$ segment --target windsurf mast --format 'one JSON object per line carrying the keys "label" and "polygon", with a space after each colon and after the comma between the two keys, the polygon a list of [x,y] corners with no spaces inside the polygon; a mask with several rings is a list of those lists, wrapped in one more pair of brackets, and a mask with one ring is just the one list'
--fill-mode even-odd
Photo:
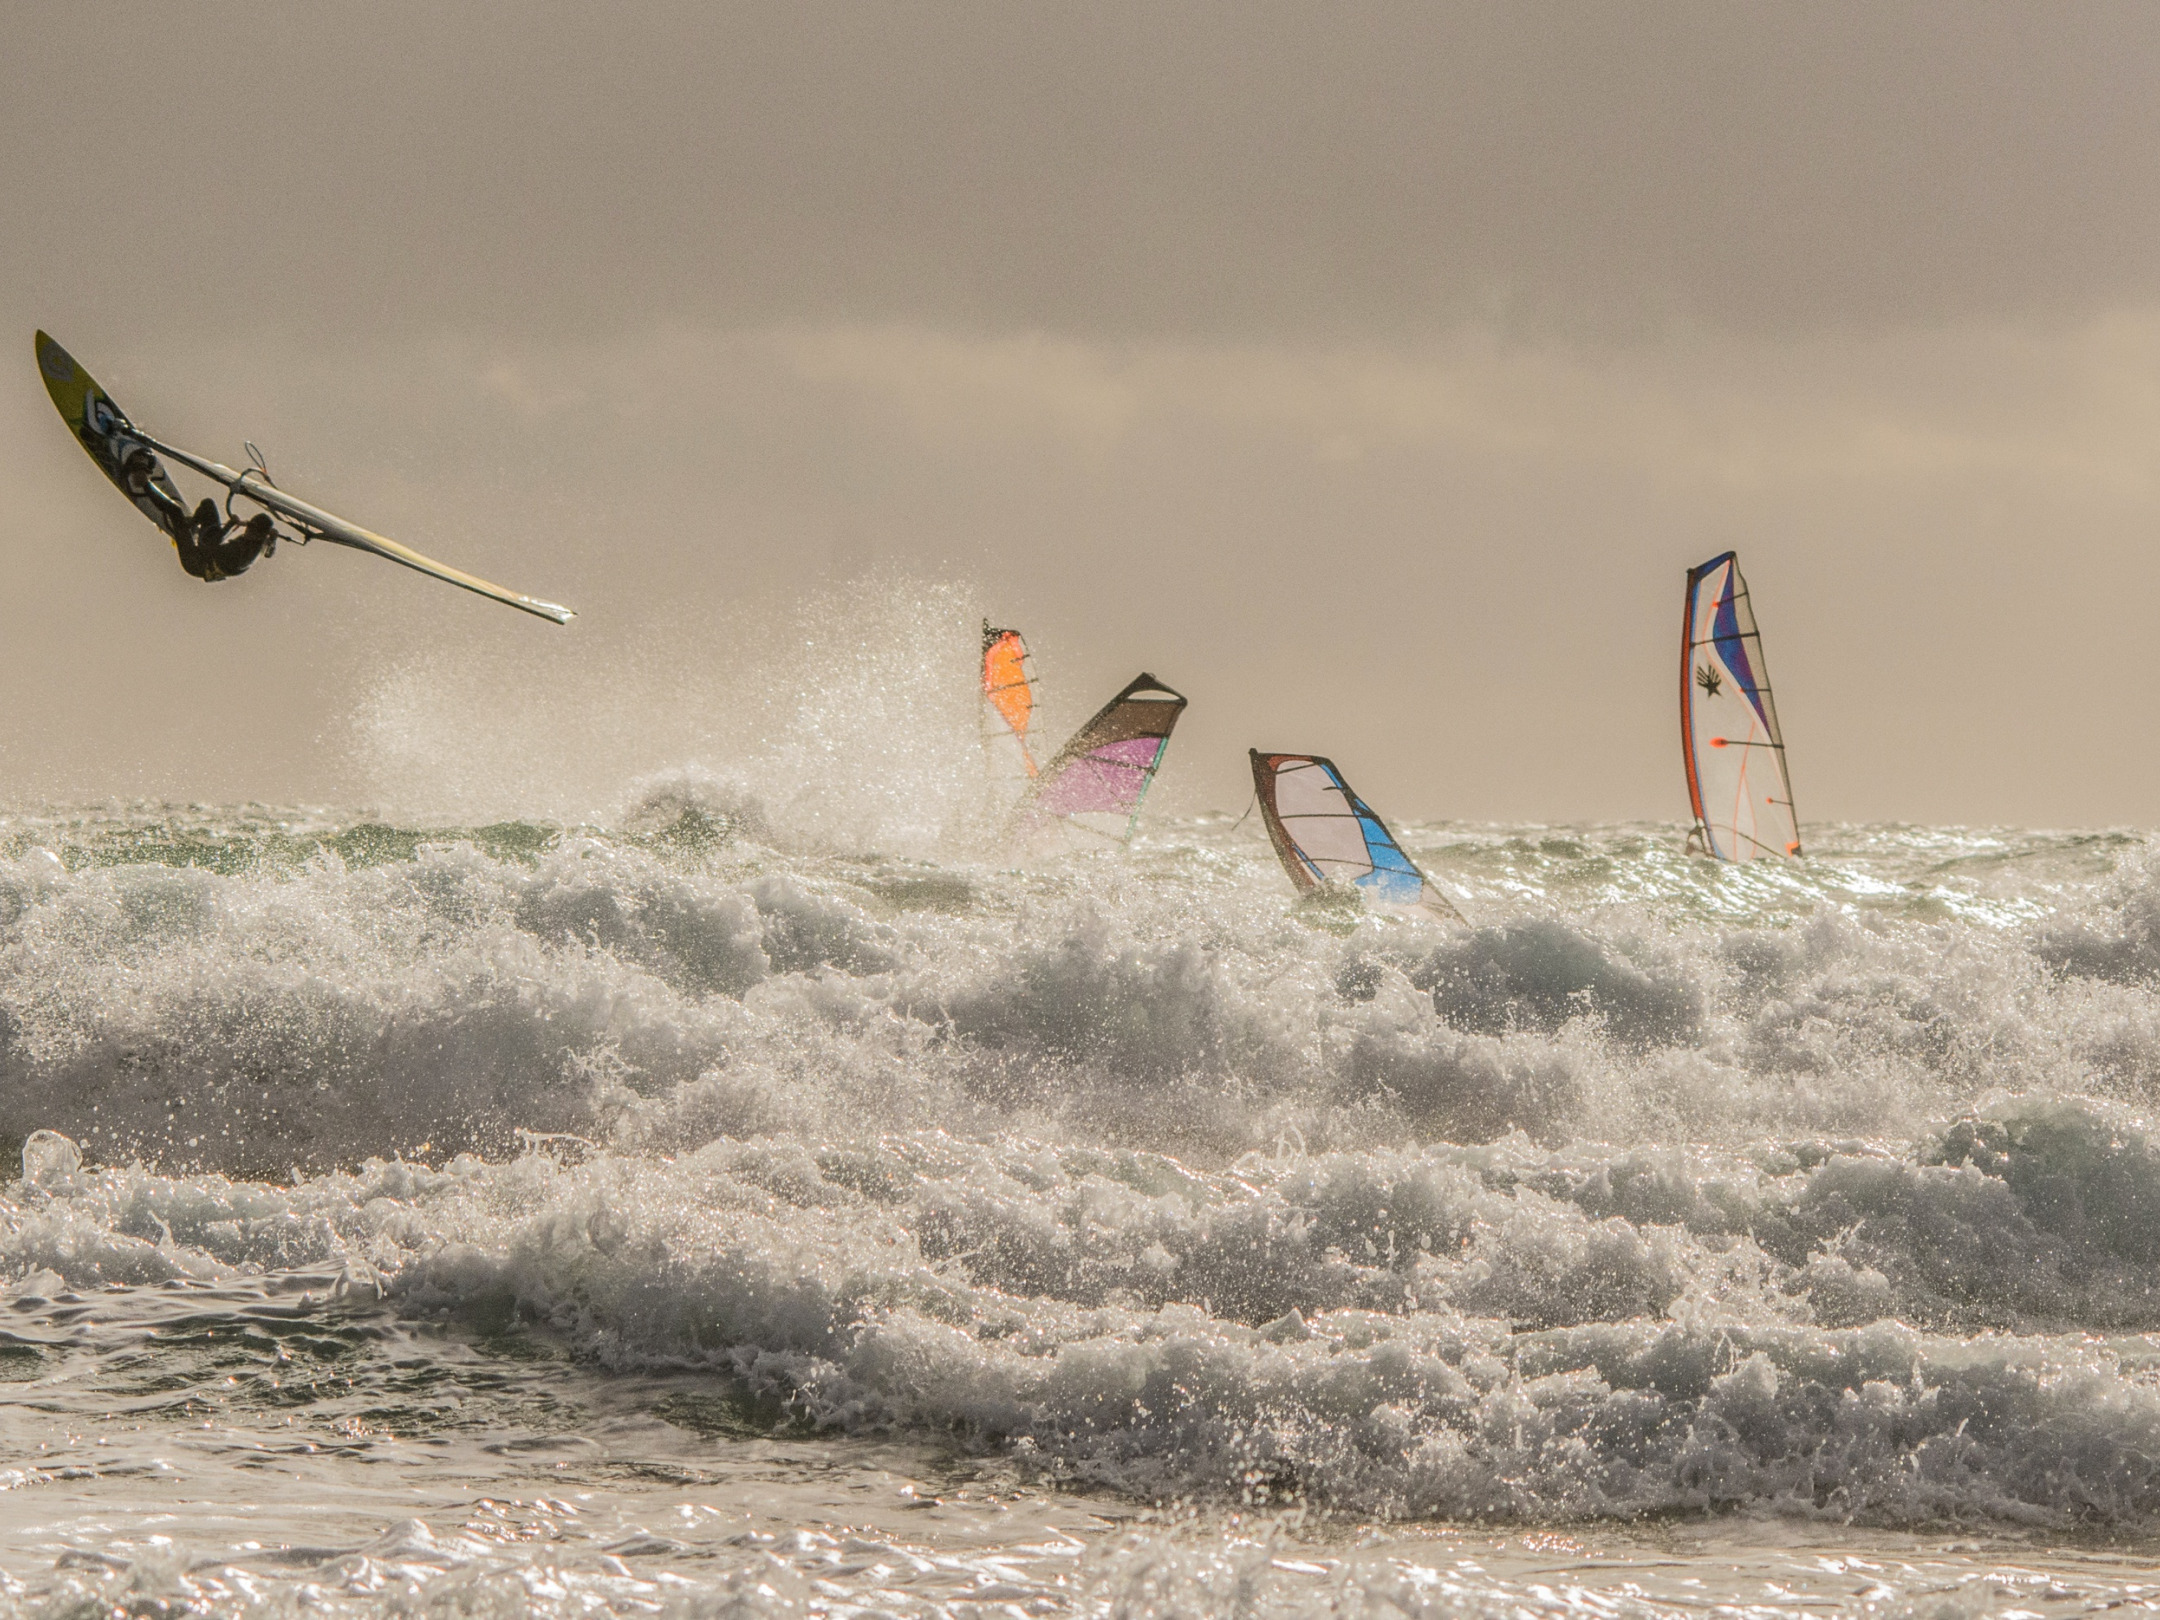
{"label": "windsurf mast", "polygon": [[1373,902],[1422,910],[1431,916],[1460,923],[1465,921],[1459,909],[1414,863],[1385,824],[1352,790],[1336,766],[1323,756],[1248,751],[1256,793],[1270,841],[1294,885],[1306,895],[1331,885],[1348,885]]}
{"label": "windsurf mast", "polygon": [[1728,551],[1688,571],[1684,613],[1680,703],[1683,754],[1695,827],[1689,843],[1721,859],[1742,861],[1778,855],[1799,856],[1801,846],[1783,742],[1748,589],[1738,570],[1735,553]]}
{"label": "windsurf mast", "polygon": [[1065,743],[1038,775],[1017,816],[1021,828],[1060,824],[1119,844],[1130,841],[1141,807],[1187,699],[1145,672],[1130,682]]}

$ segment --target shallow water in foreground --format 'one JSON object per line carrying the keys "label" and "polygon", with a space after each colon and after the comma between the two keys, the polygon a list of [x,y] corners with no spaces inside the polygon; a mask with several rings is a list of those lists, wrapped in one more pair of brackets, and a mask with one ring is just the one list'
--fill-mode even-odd
{"label": "shallow water in foreground", "polygon": [[25,1612],[1402,1613],[2065,1613],[2160,1606],[2160,880],[2143,836],[1824,827],[1806,864],[1729,870],[1681,856],[1674,828],[1409,828],[1411,850],[1463,895],[1471,931],[1296,904],[1250,822],[1157,823],[1129,857],[1036,864],[850,846],[733,787],[689,777],[650,788],[609,826],[402,830],[330,813],[125,807],[0,821],[0,1131],[26,1171],[0,1195],[0,1602]]}

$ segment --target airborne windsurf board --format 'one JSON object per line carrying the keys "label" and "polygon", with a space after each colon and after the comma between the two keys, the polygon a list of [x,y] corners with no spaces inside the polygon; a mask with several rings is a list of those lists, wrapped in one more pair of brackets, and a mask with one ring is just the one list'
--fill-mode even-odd
{"label": "airborne windsurf board", "polygon": [[160,458],[160,454],[225,486],[231,492],[289,520],[306,539],[320,539],[373,554],[477,594],[561,624],[575,616],[568,607],[523,595],[443,564],[284,492],[257,466],[241,472],[159,441],[137,427],[96,381],[53,339],[40,330],[35,338],[40,373],[59,413],[93,460],[132,503],[178,543],[188,519],[188,509]]}

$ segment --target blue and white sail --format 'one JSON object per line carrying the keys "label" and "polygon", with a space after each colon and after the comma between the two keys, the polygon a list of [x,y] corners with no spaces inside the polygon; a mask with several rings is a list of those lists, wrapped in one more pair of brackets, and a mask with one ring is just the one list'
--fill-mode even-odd
{"label": "blue and white sail", "polygon": [[1681,717],[1687,780],[1696,827],[1690,843],[1723,860],[1800,855],[1801,845],[1782,736],[1748,592],[1731,551],[1688,571],[1681,679]]}
{"label": "blue and white sail", "polygon": [[1249,751],[1256,792],[1269,837],[1291,880],[1306,894],[1333,885],[1348,886],[1372,902],[1421,910],[1435,917],[1461,922],[1461,913],[1412,861],[1383,821],[1353,792],[1335,765],[1325,757]]}

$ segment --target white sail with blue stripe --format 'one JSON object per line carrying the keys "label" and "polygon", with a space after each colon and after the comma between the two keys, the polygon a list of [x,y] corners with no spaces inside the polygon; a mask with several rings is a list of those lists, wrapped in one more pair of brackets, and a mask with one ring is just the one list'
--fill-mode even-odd
{"label": "white sail with blue stripe", "polygon": [[1348,887],[1372,902],[1420,910],[1459,923],[1462,914],[1414,863],[1379,817],[1354,793],[1333,763],[1325,757],[1249,751],[1256,793],[1270,840],[1294,884],[1306,894],[1337,885]]}
{"label": "white sail with blue stripe", "polygon": [[1758,629],[1734,552],[1726,552],[1688,573],[1681,682],[1681,712],[1685,763],[1695,826],[1690,845],[1721,859],[1740,861],[1802,853],[1783,743]]}

